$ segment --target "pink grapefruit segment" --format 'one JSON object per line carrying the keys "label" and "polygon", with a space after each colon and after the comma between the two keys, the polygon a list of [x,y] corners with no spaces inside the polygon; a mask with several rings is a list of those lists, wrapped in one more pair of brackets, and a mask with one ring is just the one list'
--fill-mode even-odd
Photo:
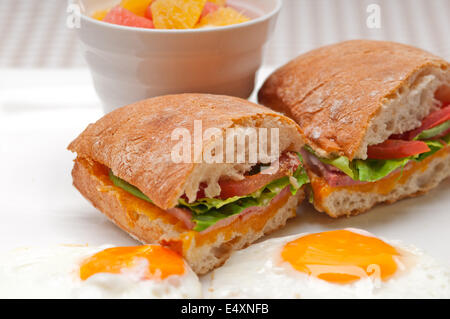
{"label": "pink grapefruit segment", "polygon": [[110,10],[103,20],[105,22],[111,23],[113,24],[132,27],[148,28],[150,29],[155,27],[152,21],[146,18],[137,15],[130,11],[119,6],[116,6]]}

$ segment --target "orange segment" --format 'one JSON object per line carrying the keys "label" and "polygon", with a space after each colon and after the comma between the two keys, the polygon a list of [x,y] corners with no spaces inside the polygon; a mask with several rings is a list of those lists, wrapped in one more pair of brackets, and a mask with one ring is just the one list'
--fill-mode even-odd
{"label": "orange segment", "polygon": [[250,20],[250,19],[236,10],[232,8],[228,7],[222,7],[215,11],[210,13],[201,19],[196,28],[209,27],[220,26],[224,26],[242,23]]}
{"label": "orange segment", "polygon": [[121,247],[116,247],[103,250],[88,258],[83,261],[80,266],[80,279],[85,280],[94,275],[100,273],[107,273],[118,274],[137,265],[140,260],[145,259],[148,263],[148,268],[146,273],[142,279],[147,280],[157,278],[164,279],[172,275],[182,275],[185,271],[184,266],[184,262],[181,256],[169,249],[158,245],[143,245],[145,246]]}
{"label": "orange segment", "polygon": [[92,18],[102,21],[100,20],[103,20],[109,11],[110,10],[99,10],[101,11],[96,11],[92,16]]}
{"label": "orange segment", "polygon": [[155,26],[158,29],[185,29],[192,28],[195,26],[199,19],[206,1],[207,0],[156,0],[151,4],[151,9]]}
{"label": "orange segment", "polygon": [[153,1],[151,0],[122,0],[120,4],[121,7],[126,9],[130,11],[139,16],[144,17],[147,9],[151,3]]}
{"label": "orange segment", "polygon": [[363,235],[347,230],[338,230],[307,235],[299,238],[286,244],[283,248],[281,255],[283,260],[287,262],[296,270],[332,283],[347,284],[371,275],[386,280],[396,272],[397,268],[397,264],[394,257],[400,255],[396,249],[378,238]]}
{"label": "orange segment", "polygon": [[225,6],[226,4],[226,0],[209,0],[207,1],[215,4],[219,6]]}

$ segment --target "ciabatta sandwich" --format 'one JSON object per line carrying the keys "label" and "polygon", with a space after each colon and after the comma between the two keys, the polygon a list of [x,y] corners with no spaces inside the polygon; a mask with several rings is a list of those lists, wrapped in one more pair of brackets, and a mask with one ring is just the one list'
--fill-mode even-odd
{"label": "ciabatta sandwich", "polygon": [[143,243],[158,243],[169,247],[181,254],[198,274],[203,274],[220,265],[228,258],[232,251],[245,247],[264,235],[283,226],[288,218],[295,216],[296,208],[305,195],[302,186],[309,180],[302,166],[299,151],[303,144],[297,124],[289,118],[258,105],[234,97],[197,94],[184,94],[157,97],[130,105],[111,112],[89,127],[69,145],[69,150],[78,153],[72,173],[74,186],[96,207],[118,226]]}
{"label": "ciabatta sandwich", "polygon": [[300,56],[279,69],[269,77],[259,92],[259,102],[294,119],[299,125],[306,145],[302,152],[311,181],[315,208],[334,217],[361,213],[380,202],[394,202],[402,198],[421,194],[433,188],[450,175],[450,68],[448,62],[420,49],[398,43],[375,41],[355,40],[323,47]]}

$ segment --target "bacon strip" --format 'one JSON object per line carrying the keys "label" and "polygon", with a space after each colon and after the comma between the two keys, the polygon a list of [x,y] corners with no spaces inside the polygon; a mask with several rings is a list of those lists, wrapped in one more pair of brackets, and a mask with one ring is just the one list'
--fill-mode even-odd
{"label": "bacon strip", "polygon": [[[331,165],[322,162],[314,155],[305,150],[302,150],[301,153],[303,157],[305,167],[309,170],[313,172],[317,175],[325,179],[328,185],[332,187],[341,187],[357,185],[365,184],[371,182],[366,182],[354,180],[343,172],[337,168]],[[399,168],[382,178],[386,178],[393,174],[397,173],[402,168]]]}
{"label": "bacon strip", "polygon": [[321,162],[317,157],[306,150],[302,149],[301,152],[305,165],[308,170],[312,171],[319,176],[323,177],[329,185],[333,187],[344,186],[349,186],[363,184],[368,183],[366,182],[356,181],[337,168],[331,165]]}
{"label": "bacon strip", "polygon": [[177,208],[172,208],[167,210],[166,212],[182,221],[186,227],[186,228],[190,230],[194,228],[196,225],[192,220],[192,213],[189,209],[183,208],[179,208],[175,207]]}

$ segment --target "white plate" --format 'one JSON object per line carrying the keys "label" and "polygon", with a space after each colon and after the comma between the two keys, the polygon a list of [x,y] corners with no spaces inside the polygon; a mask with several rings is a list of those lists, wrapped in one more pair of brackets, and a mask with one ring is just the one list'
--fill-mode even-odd
{"label": "white plate", "polygon": [[[88,73],[84,70],[75,72],[8,72],[2,71],[3,79],[0,94],[0,199],[0,251],[20,246],[54,244],[83,244],[98,245],[103,244],[132,245],[137,243],[111,223],[85,200],[72,186],[70,173],[74,156],[65,147],[90,123],[102,116],[100,105],[92,89]],[[353,227],[363,228],[377,235],[400,240],[420,247],[439,260],[450,265],[450,195],[450,179],[425,196],[401,201],[393,205],[382,205],[360,216],[335,220],[316,212],[306,203],[299,207],[297,218],[291,220],[285,228],[270,236],[276,237],[290,234]],[[261,79],[266,76],[270,70],[262,70]]]}

